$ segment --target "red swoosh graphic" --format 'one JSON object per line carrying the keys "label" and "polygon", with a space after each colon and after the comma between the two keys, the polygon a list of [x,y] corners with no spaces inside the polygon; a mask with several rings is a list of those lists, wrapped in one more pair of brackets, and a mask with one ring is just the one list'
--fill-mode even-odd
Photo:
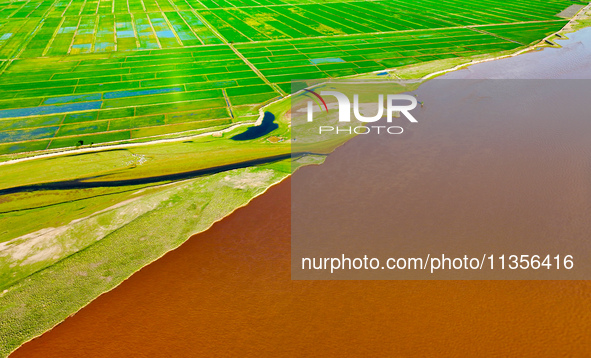
{"label": "red swoosh graphic", "polygon": [[327,113],[328,113],[328,109],[326,104],[322,97],[316,93],[310,90],[306,89],[304,89],[305,91],[310,93],[316,96],[323,104],[325,108]]}

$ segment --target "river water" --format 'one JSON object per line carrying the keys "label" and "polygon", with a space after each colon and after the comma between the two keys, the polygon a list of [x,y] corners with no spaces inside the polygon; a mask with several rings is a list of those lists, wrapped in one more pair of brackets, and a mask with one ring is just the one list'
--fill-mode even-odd
{"label": "river water", "polygon": [[[500,356],[549,357],[569,355],[584,357],[591,351],[591,283],[583,281],[290,281],[290,178],[273,187],[205,232],[194,236],[179,248],[141,270],[111,292],[105,293],[79,312],[43,336],[28,343],[15,352],[14,357],[173,357],[242,356]],[[591,78],[591,28],[569,35],[570,40],[562,41],[563,49],[546,49],[512,58],[480,64],[445,76],[453,78]]]}

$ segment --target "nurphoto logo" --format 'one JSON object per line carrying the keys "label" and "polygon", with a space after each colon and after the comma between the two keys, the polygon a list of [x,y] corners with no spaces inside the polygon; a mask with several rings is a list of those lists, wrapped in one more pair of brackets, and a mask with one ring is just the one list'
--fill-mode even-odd
{"label": "nurphoto logo", "polygon": [[[356,119],[364,124],[353,127],[332,126],[328,125],[319,126],[319,134],[326,133],[330,133],[367,134],[373,131],[377,131],[377,133],[385,132],[389,134],[401,134],[404,130],[401,126],[365,125],[364,123],[373,123],[378,121],[384,117],[384,97],[386,97],[386,118],[388,123],[392,123],[393,117],[405,116],[412,123],[418,123],[417,119],[409,112],[417,107],[417,99],[411,95],[403,94],[379,94],[377,103],[373,103],[369,104],[375,115],[362,114],[360,108],[360,102],[358,93],[353,95],[353,112],[351,109],[351,101],[347,95],[337,91],[321,91],[319,94],[311,90],[305,89],[306,92],[315,96],[321,102],[317,105],[328,114],[329,109],[323,96],[332,96],[336,98],[338,105],[338,123],[347,123],[351,122],[351,111]],[[314,122],[314,101],[307,101],[307,122]]]}

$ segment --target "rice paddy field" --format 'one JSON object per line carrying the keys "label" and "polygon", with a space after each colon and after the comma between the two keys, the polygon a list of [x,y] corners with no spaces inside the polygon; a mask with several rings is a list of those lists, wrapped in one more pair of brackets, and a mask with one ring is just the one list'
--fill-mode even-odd
{"label": "rice paddy field", "polygon": [[512,50],[537,42],[562,28],[568,20],[558,16],[563,10],[581,2],[565,0],[489,1],[429,0],[360,1],[198,0],[55,0],[1,1],[0,6],[0,155],[141,139],[198,130],[205,131],[255,120],[262,105],[290,94],[292,80],[326,79],[363,74],[438,60],[460,58]]}

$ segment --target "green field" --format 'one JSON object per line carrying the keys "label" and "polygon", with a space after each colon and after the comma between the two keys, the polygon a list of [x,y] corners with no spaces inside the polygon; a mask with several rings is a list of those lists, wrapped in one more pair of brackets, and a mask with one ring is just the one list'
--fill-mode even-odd
{"label": "green field", "polygon": [[4,1],[0,6],[0,155],[127,141],[193,131],[206,131],[254,121],[261,106],[291,93],[291,80],[334,78],[390,69],[443,59],[463,58],[517,49],[529,45],[562,28],[567,21],[556,15],[577,1],[560,0],[548,1],[429,1],[298,1],[286,2],[274,0],[202,1],[191,0],[67,1]]}

